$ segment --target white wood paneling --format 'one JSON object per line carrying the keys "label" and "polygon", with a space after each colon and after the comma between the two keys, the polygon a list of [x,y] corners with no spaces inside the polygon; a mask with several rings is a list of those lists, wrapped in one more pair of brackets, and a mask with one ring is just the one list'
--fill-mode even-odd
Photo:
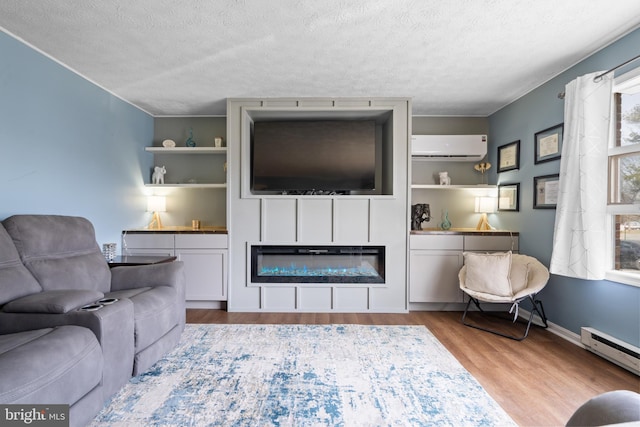
{"label": "white wood paneling", "polygon": [[297,230],[297,203],[296,199],[270,199],[262,199],[262,221],[263,225],[262,230],[262,240],[266,242],[291,242],[297,240],[296,232]]}
{"label": "white wood paneling", "polygon": [[334,293],[334,310],[340,312],[362,312],[369,311],[369,288],[363,287],[336,287]]}
{"label": "white wood paneling", "polygon": [[298,288],[299,298],[299,306],[300,310],[310,312],[314,311],[319,312],[326,312],[332,310],[332,287],[326,285],[322,287],[312,287],[302,286]]}
{"label": "white wood paneling", "polygon": [[299,241],[304,242],[331,242],[333,239],[333,199],[299,199],[298,206]]}
{"label": "white wood paneling", "polygon": [[369,212],[370,203],[369,199],[336,198],[334,205],[334,225],[335,229],[334,238],[334,242],[370,242],[370,210]]}
{"label": "white wood paneling", "polygon": [[296,287],[262,287],[263,297],[263,309],[270,311],[294,311],[297,309],[296,302]]}

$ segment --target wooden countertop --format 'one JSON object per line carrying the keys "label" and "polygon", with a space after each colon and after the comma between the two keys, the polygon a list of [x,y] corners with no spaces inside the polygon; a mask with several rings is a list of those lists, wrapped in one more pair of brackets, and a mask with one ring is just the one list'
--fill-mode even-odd
{"label": "wooden countertop", "polygon": [[193,229],[192,227],[184,226],[166,226],[161,229],[134,229],[124,230],[123,233],[132,234],[139,233],[143,234],[148,233],[174,233],[183,234],[181,233],[190,234],[228,234],[226,227],[220,226],[204,226],[197,229]]}
{"label": "wooden countertop", "polygon": [[474,228],[452,228],[448,230],[444,230],[437,228],[428,228],[421,230],[411,230],[409,234],[414,235],[466,235],[489,236],[519,236],[519,232],[507,230],[477,230]]}

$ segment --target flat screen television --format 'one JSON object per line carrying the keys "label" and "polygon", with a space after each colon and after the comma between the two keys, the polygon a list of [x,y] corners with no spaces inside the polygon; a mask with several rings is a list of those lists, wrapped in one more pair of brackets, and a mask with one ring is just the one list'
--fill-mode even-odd
{"label": "flat screen television", "polygon": [[296,120],[294,121],[258,121],[254,123],[251,145],[251,190],[257,192],[307,192],[311,191],[332,192],[344,192],[375,189],[375,155],[376,137],[375,120]]}

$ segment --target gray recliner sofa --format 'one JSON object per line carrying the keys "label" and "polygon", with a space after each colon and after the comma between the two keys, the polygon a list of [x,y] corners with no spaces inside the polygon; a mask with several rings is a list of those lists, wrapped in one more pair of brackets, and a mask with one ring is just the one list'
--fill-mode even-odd
{"label": "gray recliner sofa", "polygon": [[[177,262],[141,266],[109,267],[96,241],[93,225],[86,219],[72,216],[44,215],[14,215],[1,222],[0,229],[0,334],[11,342],[23,332],[73,325],[89,329],[100,344],[103,360],[101,374],[102,402],[125,384],[132,375],[138,375],[150,367],[163,355],[177,344],[185,325],[185,291],[183,263]],[[11,387],[2,381],[0,387],[0,403],[3,403],[2,391]],[[0,373],[4,361],[0,356]],[[17,334],[8,339],[6,334]],[[43,337],[32,341],[37,344]],[[47,346],[37,346],[46,350]]]}

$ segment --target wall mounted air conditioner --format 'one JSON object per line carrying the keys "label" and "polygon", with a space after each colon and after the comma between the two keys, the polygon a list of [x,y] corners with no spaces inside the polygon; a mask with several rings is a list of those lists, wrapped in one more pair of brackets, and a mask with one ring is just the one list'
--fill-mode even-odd
{"label": "wall mounted air conditioner", "polygon": [[479,161],[483,159],[487,153],[487,135],[412,135],[412,142],[411,149],[412,159],[417,160],[442,161]]}

